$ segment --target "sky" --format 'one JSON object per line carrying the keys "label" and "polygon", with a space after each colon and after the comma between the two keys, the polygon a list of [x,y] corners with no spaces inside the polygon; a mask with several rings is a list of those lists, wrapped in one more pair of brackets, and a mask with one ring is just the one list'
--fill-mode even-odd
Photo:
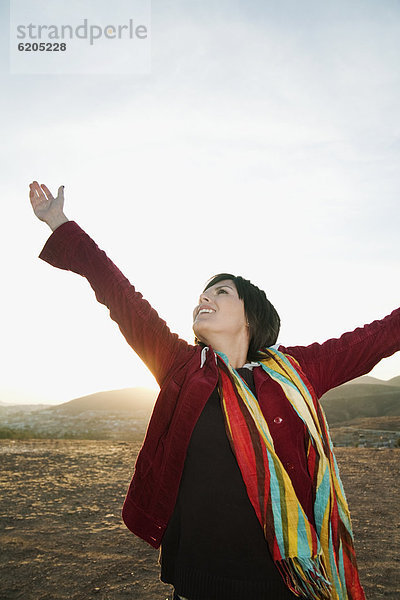
{"label": "sky", "polygon": [[[3,141],[0,151],[3,228],[0,243],[3,281],[1,327],[3,344],[0,401],[57,403],[102,390],[157,385],[82,277],[52,267],[37,257],[52,231],[34,216],[29,200],[29,183],[35,179],[55,192],[65,184],[65,215],[79,224],[101,247],[179,336],[192,342],[192,311],[206,280],[221,271],[244,275],[264,290],[282,318],[279,342],[286,346],[321,342],[383,317],[399,306],[400,84],[400,4],[396,1],[243,1],[152,1],[151,6],[151,69],[143,73],[11,74],[8,44],[11,39],[9,3],[1,2],[0,121]],[[381,361],[369,374],[384,380],[400,375],[400,352]],[[115,21],[126,12],[128,0],[116,0],[106,5]],[[101,68],[105,55],[93,46],[92,59]],[[77,20],[82,16],[77,2],[73,6]],[[95,4],[103,17],[105,2]],[[53,13],[63,3],[51,1]],[[47,0],[38,0],[42,11]]]}

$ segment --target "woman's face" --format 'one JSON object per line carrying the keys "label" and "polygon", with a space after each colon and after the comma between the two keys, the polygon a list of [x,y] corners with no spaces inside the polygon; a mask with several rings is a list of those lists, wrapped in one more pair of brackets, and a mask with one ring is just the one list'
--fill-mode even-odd
{"label": "woman's face", "polygon": [[193,330],[197,339],[206,344],[214,345],[218,335],[225,336],[235,336],[241,334],[248,329],[243,300],[239,298],[237,290],[233,281],[229,280],[224,280],[215,284],[202,293],[199,299],[199,302],[193,312]]}

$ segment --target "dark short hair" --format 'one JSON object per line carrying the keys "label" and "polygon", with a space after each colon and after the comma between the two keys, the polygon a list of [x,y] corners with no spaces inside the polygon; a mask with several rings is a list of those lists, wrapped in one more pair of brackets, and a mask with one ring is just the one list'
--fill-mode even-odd
{"label": "dark short hair", "polygon": [[275,308],[266,296],[265,292],[253,284],[248,280],[240,276],[236,276],[228,273],[221,273],[212,277],[207,283],[203,291],[224,280],[231,280],[235,284],[239,298],[243,300],[246,317],[249,324],[249,335],[250,339],[247,360],[258,360],[258,351],[276,344],[280,328],[280,318]]}

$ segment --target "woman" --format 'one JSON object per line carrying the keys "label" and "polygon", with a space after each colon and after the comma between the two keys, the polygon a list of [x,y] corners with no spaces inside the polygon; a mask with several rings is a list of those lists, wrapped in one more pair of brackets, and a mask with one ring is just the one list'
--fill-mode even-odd
{"label": "woman", "polygon": [[53,230],[39,257],[54,266],[80,274],[88,279],[99,302],[106,305],[127,341],[151,370],[161,387],[123,508],[123,519],[130,530],[156,548],[161,547],[161,580],[174,586],[174,597],[192,600],[285,600],[297,598],[344,600],[362,600],[364,596],[357,572],[350,517],[319,398],[329,389],[369,372],[379,361],[400,349],[400,308],[384,318],[324,343],[307,346],[285,347],[276,343],[281,320],[263,292],[245,279],[228,274],[217,275],[206,286],[193,313],[194,346],[178,338],[94,242],[74,221],[69,221],[63,211],[64,201],[63,186],[55,199],[47,187],[34,181],[30,186],[30,200],[35,214]]}

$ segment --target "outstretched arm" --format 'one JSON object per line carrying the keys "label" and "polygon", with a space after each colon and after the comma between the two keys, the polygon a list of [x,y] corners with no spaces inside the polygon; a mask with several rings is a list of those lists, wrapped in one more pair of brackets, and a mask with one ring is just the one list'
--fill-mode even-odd
{"label": "outstretched arm", "polygon": [[68,220],[63,211],[64,199],[63,189],[59,188],[57,199],[53,197],[46,186],[33,182],[30,186],[30,198],[33,209],[37,217],[48,224],[54,232],[47,241],[39,257],[57,268],[72,271],[86,278],[94,291],[98,301],[109,308],[111,317],[118,325],[128,343],[146,364],[161,385],[173,365],[188,360],[196,349],[171,332],[165,322],[119,270],[107,256],[79,226],[76,222]]}
{"label": "outstretched arm", "polygon": [[330,389],[331,389],[367,373],[382,359],[390,356],[400,349],[400,307],[384,318],[357,328],[353,331],[345,333],[338,338],[330,339],[321,344],[316,342],[308,346],[279,347],[279,350],[292,356],[297,359],[313,386],[319,398]]}

